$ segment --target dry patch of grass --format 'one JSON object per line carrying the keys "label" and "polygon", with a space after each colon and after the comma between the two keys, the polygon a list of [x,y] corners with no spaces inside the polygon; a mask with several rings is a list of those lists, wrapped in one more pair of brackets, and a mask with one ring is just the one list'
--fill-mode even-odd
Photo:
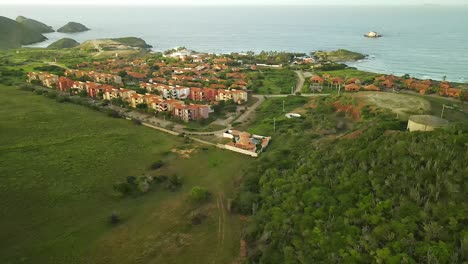
{"label": "dry patch of grass", "polygon": [[412,114],[419,114],[424,113],[430,111],[431,107],[430,102],[422,98],[415,96],[403,94],[388,93],[378,92],[361,92],[355,94],[353,97],[362,98],[368,102],[376,105],[379,107],[389,109],[403,117],[407,117]]}

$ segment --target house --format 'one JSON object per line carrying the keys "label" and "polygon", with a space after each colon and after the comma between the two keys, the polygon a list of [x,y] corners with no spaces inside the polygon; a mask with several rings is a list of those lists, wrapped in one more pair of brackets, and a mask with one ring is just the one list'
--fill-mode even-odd
{"label": "house", "polygon": [[189,97],[190,93],[190,88],[186,87],[178,86],[180,87],[176,87],[171,90],[173,97],[171,98],[183,99],[187,99]]}
{"label": "house", "polygon": [[125,100],[131,97],[132,94],[136,94],[136,92],[137,91],[128,89],[120,88],[119,91],[119,97],[120,97]]}
{"label": "house", "polygon": [[98,97],[100,90],[101,84],[100,84],[93,82],[89,82],[89,81],[85,83],[85,87],[88,95],[90,97]]}
{"label": "house", "polygon": [[46,74],[42,80],[43,86],[50,88],[56,88],[59,77],[57,75],[51,74]]}
{"label": "house", "polygon": [[223,89],[219,89],[217,94],[216,97],[216,101],[227,101],[232,100],[232,95],[231,91]]}
{"label": "house", "polygon": [[129,98],[127,100],[129,103],[131,107],[136,108],[137,106],[137,105],[145,103],[144,98],[143,100],[143,95],[135,93],[133,94],[131,94]]}
{"label": "house", "polygon": [[365,86],[362,88],[367,91],[380,91],[380,88],[373,84]]}
{"label": "house", "polygon": [[354,83],[352,83],[345,86],[345,91],[359,91],[361,87],[359,87],[361,86]]}
{"label": "house", "polygon": [[57,87],[60,91],[65,92],[66,92],[72,88],[74,83],[74,81],[66,77],[62,76],[60,78],[59,76],[57,83]]}
{"label": "house", "polygon": [[231,90],[231,96],[233,101],[239,104],[244,103],[242,102],[247,102],[248,98],[248,95],[246,91],[242,90]]}
{"label": "house", "polygon": [[137,79],[143,79],[147,77],[147,75],[143,73],[140,73],[131,71],[127,71],[128,76],[130,76]]}
{"label": "house", "polygon": [[190,90],[190,92],[189,99],[195,101],[204,101],[205,98],[204,95],[203,89],[201,88],[192,87]]}
{"label": "house", "polygon": [[361,84],[361,80],[357,78],[351,78],[347,80],[346,83],[347,84],[359,84],[357,85]]}
{"label": "house", "polygon": [[232,139],[232,141],[226,144],[225,147],[226,149],[248,155],[255,157],[258,157],[258,153],[262,152],[268,145],[272,137],[268,137],[256,135],[251,135],[250,133],[233,130],[229,130],[223,133],[223,137]]}

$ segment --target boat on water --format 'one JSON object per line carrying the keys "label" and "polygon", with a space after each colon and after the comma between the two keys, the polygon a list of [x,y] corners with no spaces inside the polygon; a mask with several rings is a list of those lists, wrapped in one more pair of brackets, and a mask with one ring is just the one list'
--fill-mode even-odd
{"label": "boat on water", "polygon": [[363,36],[365,37],[372,38],[379,38],[383,36],[378,33],[374,31],[371,31],[367,33]]}

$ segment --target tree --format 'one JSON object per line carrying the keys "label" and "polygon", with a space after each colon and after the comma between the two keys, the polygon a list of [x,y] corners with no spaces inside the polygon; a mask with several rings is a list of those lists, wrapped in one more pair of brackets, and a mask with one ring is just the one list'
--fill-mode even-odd
{"label": "tree", "polygon": [[211,195],[209,191],[202,187],[196,186],[191,189],[189,197],[191,201],[195,203],[199,203],[207,201],[210,197]]}

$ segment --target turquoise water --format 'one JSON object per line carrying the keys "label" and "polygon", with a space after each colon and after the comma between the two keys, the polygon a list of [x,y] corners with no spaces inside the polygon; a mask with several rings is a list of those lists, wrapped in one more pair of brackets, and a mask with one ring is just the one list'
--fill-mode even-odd
{"label": "turquoise water", "polygon": [[[370,59],[353,64],[359,68],[384,73],[403,74],[408,73],[417,77],[440,79],[444,76],[453,81],[468,82],[468,7],[439,7],[435,6],[405,7],[190,7],[113,7],[95,6],[91,7],[35,6],[0,6],[0,15],[14,18],[19,14],[42,21],[52,26],[56,29],[69,21],[81,22],[93,30],[87,32],[74,34],[51,33],[46,35],[50,40],[34,45],[43,47],[62,37],[70,37],[80,41],[108,37],[136,36],[144,39],[158,51],[179,46],[183,46],[200,51],[208,52],[255,51],[268,50],[306,52],[344,48],[370,55]],[[369,39],[361,36],[366,32],[372,30],[377,31],[385,36],[379,39]]]}

